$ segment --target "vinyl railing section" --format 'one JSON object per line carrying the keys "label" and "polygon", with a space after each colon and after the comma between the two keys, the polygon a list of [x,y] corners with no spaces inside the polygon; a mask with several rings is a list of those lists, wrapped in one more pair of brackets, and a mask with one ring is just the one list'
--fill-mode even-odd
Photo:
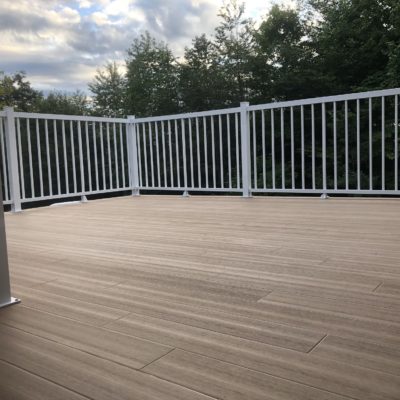
{"label": "vinyl railing section", "polygon": [[20,210],[21,204],[31,202],[72,197],[79,197],[83,199],[88,195],[127,190],[131,187],[128,168],[128,137],[127,133],[128,125],[126,119],[119,119],[28,113],[15,112],[11,109],[7,109],[1,115],[0,129],[1,163],[5,204],[12,204],[13,209]]}
{"label": "vinyl railing section", "polygon": [[399,195],[398,182],[398,99],[400,88],[344,95],[256,105],[242,103],[236,108],[145,118],[107,118],[14,112],[10,107],[0,112],[0,170],[3,182],[3,202],[10,205],[14,211],[19,211],[24,203],[56,199],[80,197],[84,201],[88,195],[128,191],[138,195],[140,191],[162,191],[242,193],[247,198],[253,193],[279,193],[356,194]]}
{"label": "vinyl railing section", "polygon": [[398,195],[398,97],[400,89],[387,90],[268,104],[247,107],[251,146],[251,192],[265,192],[363,194]]}
{"label": "vinyl railing section", "polygon": [[145,190],[168,190],[181,191],[242,192],[241,171],[241,134],[240,123],[242,110],[238,108],[151,118],[135,119],[135,126],[137,143],[139,187]]}

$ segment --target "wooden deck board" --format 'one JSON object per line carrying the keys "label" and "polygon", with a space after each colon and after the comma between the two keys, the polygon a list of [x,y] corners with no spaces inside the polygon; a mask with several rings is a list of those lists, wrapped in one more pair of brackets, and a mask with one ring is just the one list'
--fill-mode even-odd
{"label": "wooden deck board", "polygon": [[1,398],[9,400],[64,400],[68,399],[73,400],[87,400],[88,398],[77,394],[69,390],[31,373],[0,360],[0,388]]}
{"label": "wooden deck board", "polygon": [[376,342],[366,341],[359,338],[355,339],[347,337],[327,336],[319,345],[314,348],[313,354],[322,357],[329,358],[348,363],[361,366],[367,366],[368,368],[390,373],[399,376],[400,374],[400,347],[388,346],[383,339],[378,343]]}
{"label": "wooden deck board", "polygon": [[[0,359],[4,360],[50,381],[93,399],[107,400],[116,398],[130,400],[134,398],[153,400],[163,398],[171,400],[205,400],[207,397],[177,385],[141,372],[73,348],[65,346],[1,324],[0,329],[0,340],[2,344],[0,348]],[[20,381],[13,384],[21,384]]]}
{"label": "wooden deck board", "polygon": [[22,305],[0,310],[0,399],[26,400],[31,399],[190,399],[343,400],[400,400],[400,263],[400,201],[396,199],[377,199],[333,198],[327,201],[314,198],[265,198],[213,197],[141,196],[91,201],[87,204],[35,209],[6,216],[13,294],[22,298]]}
{"label": "wooden deck board", "polygon": [[165,357],[146,367],[144,371],[185,385],[194,389],[203,390],[208,394],[220,399],[241,400],[262,400],[268,398],[274,399],[309,400],[345,400],[345,397],[307,386],[234,365],[180,350],[174,350]]}
{"label": "wooden deck board", "polygon": [[15,310],[7,309],[2,318],[2,323],[8,326],[19,329],[32,334],[97,356],[132,368],[139,369],[168,353],[172,348],[170,347],[129,336],[112,332],[68,319],[45,313],[22,306]]}
{"label": "wooden deck board", "polygon": [[132,314],[127,317],[106,325],[109,329],[128,334],[135,335],[191,352],[200,354],[223,361],[285,379],[304,384],[330,392],[364,400],[374,400],[380,398],[397,400],[400,392],[400,378],[387,374],[350,364],[299,352],[244,339],[199,328],[155,318],[147,317],[137,314]]}
{"label": "wooden deck board", "polygon": [[[190,304],[190,297],[185,297],[189,301],[166,298],[160,298],[160,292],[154,291],[145,291],[140,288],[129,287],[128,291],[114,287],[100,293],[94,291],[89,288],[78,290],[71,289],[62,291],[66,296],[97,304],[107,304],[113,307],[137,314],[158,318],[207,329],[211,327],[214,331],[287,348],[291,348],[300,351],[307,352],[326,335],[323,331],[318,331],[285,325],[272,322],[267,319],[253,318],[248,315],[240,314],[233,308],[229,312],[208,307],[203,307],[198,304]],[[41,286],[46,291],[50,288],[56,288],[56,282]],[[55,289],[56,293],[62,289]]]}

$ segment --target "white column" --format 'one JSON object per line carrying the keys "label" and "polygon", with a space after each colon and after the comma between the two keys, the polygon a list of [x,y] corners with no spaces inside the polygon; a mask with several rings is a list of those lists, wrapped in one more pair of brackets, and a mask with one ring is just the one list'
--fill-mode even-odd
{"label": "white column", "polygon": [[4,110],[6,114],[5,125],[6,129],[5,133],[6,135],[6,144],[8,167],[9,180],[12,203],[11,207],[13,212],[21,212],[21,206],[20,183],[18,161],[17,143],[15,127],[15,121],[14,112],[12,107],[5,107]]}
{"label": "white column", "polygon": [[128,161],[130,182],[130,186],[132,190],[132,195],[139,195],[139,183],[138,162],[138,158],[137,141],[135,121],[135,116],[128,116],[127,142],[128,150]]}
{"label": "white column", "polygon": [[240,104],[241,110],[240,114],[241,138],[241,153],[242,183],[243,197],[251,197],[250,186],[251,169],[250,168],[250,143],[249,120],[248,112],[249,102],[241,102]]}
{"label": "white column", "polygon": [[[6,239],[4,217],[4,212],[3,207],[1,202],[0,209],[0,308],[8,306],[19,302],[19,300],[11,297],[10,284],[8,262]],[[0,175],[0,199],[3,200],[1,177]]]}

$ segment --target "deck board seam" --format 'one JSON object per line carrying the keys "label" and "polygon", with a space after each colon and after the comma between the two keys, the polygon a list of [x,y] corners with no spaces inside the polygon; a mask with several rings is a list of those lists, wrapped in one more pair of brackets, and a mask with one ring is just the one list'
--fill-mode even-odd
{"label": "deck board seam", "polygon": [[153,360],[148,363],[137,370],[139,370],[145,372],[143,369],[158,361],[169,354],[176,349],[176,347],[172,347],[168,352]]}
{"label": "deck board seam", "polygon": [[313,345],[315,346],[310,347],[312,348],[307,351],[308,355],[309,354],[320,344],[328,337],[328,334],[324,334],[326,335],[324,336],[315,344]]}
{"label": "deck board seam", "polygon": [[[110,321],[108,321],[103,324],[97,325],[97,327],[101,328],[105,328],[107,325],[118,321],[131,315],[132,313],[132,312],[120,309],[116,309],[119,310],[128,312],[126,313],[128,314],[119,317]],[[102,304],[93,303],[89,303],[88,301],[88,304],[100,305]]]}
{"label": "deck board seam", "polygon": [[372,293],[376,293],[377,291],[384,283],[382,280],[372,291]]}

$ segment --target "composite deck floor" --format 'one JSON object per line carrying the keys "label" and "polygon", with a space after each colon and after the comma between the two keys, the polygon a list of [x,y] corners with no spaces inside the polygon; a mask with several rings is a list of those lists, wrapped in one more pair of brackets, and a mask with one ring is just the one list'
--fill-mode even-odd
{"label": "composite deck floor", "polygon": [[400,199],[366,199],[270,198],[141,196],[98,200],[83,204],[33,209],[6,217],[13,295],[22,298],[22,304],[0,310],[0,400],[6,400],[147,400],[254,399],[293,400],[365,400],[400,399]]}

